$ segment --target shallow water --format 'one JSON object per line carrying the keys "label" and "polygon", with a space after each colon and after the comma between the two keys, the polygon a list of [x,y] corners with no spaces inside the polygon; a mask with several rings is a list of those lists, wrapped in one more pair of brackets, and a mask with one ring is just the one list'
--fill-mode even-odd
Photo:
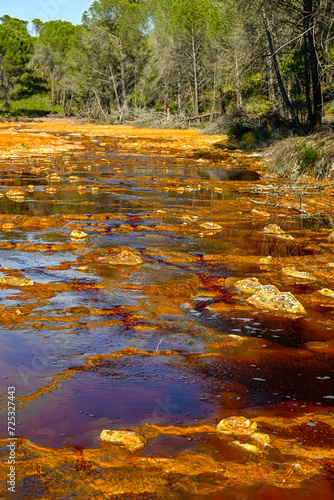
{"label": "shallow water", "polygon": [[[308,342],[333,342],[334,304],[311,301],[317,289],[330,286],[331,272],[307,284],[281,274],[280,268],[289,265],[314,271],[331,258],[331,252],[321,247],[327,222],[306,223],[296,217],[271,213],[264,219],[252,217],[250,195],[238,187],[262,180],[257,168],[240,155],[239,165],[234,167],[236,155],[225,153],[224,165],[210,162],[199,167],[195,158],[161,153],[153,144],[132,152],[133,140],[109,137],[81,138],[86,150],[46,157],[11,160],[1,174],[0,185],[3,193],[14,187],[24,190],[24,200],[0,198],[1,227],[0,238],[1,275],[23,276],[34,281],[34,287],[0,287],[1,305],[14,311],[21,308],[19,316],[2,317],[0,364],[1,392],[5,393],[8,385],[17,387],[17,436],[28,439],[40,447],[80,449],[101,448],[99,433],[104,429],[130,429],[149,425],[188,427],[212,423],[212,433],[196,435],[162,435],[152,438],[141,453],[142,457],[177,457],[187,451],[211,459],[225,468],[231,466],[231,479],[227,481],[208,468],[202,479],[184,471],[172,479],[182,485],[152,492],[132,486],[123,494],[142,495],[125,498],[293,498],[306,498],[306,492],[315,490],[332,495],[331,463],[312,476],[307,471],[289,481],[266,480],[252,469],[253,479],[237,479],[241,467],[262,463],[274,471],[277,455],[254,456],[216,438],[213,425],[232,414],[265,419],[262,427],[284,439],[296,439],[300,448],[305,445],[332,448],[333,435],[310,426],[306,437],[289,429],[298,417],[305,426],[305,415],[331,416],[333,409],[334,348],[316,350]],[[227,308],[225,312],[212,312],[207,307],[218,302],[235,305],[246,303],[223,279],[234,277],[241,279],[254,276],[293,294],[307,307],[305,318],[293,318],[254,309]],[[144,261],[141,266],[109,266],[98,260],[108,249],[126,247],[138,252]],[[274,222],[294,236],[293,242],[262,234],[263,227]],[[293,462],[313,463],[306,451],[279,460],[287,475]],[[62,498],[71,498],[71,488],[87,499],[84,486],[63,486]],[[274,269],[257,265],[259,257],[270,255],[278,260]],[[70,232],[78,228],[89,235],[82,241],[71,241]],[[120,456],[118,466],[130,475],[132,461]],[[21,476],[20,498],[32,498],[24,484],[27,472]],[[200,228],[205,221],[221,224],[220,231]],[[6,412],[1,412],[1,437],[6,435]],[[155,473],[142,469],[142,480],[155,479]],[[242,337],[242,343],[234,343],[231,335]],[[221,256],[216,260],[204,259],[207,255]],[[13,221],[11,229],[3,225]]]}

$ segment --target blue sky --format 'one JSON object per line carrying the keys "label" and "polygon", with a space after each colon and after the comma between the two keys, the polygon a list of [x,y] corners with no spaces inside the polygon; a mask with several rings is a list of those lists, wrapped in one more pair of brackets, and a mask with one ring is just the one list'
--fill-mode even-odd
{"label": "blue sky", "polygon": [[0,17],[6,14],[12,17],[14,17],[31,22],[33,18],[38,18],[44,22],[52,20],[64,20],[72,22],[74,24],[80,24],[83,12],[88,9],[93,2],[93,0],[13,0],[9,3],[2,1],[0,7]]}

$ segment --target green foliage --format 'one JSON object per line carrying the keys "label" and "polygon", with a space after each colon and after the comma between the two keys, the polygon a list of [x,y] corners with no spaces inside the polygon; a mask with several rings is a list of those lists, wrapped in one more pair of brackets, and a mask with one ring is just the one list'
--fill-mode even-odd
{"label": "green foliage", "polygon": [[299,153],[300,151],[299,158],[299,169],[300,173],[311,172],[314,168],[319,157],[318,149],[311,145],[306,143],[305,141],[301,141],[298,145]]}
{"label": "green foliage", "polygon": [[170,101],[168,106],[170,110],[170,113],[175,114],[177,113],[178,109],[178,103],[174,101]]}
{"label": "green foliage", "polygon": [[[4,115],[8,114],[12,116],[28,116],[32,117],[37,116],[46,116],[52,112],[52,106],[51,101],[49,96],[45,95],[35,95],[28,98],[21,99],[16,101],[12,101],[9,103],[5,101],[0,102],[0,114]],[[55,111],[61,114],[62,110],[61,106],[55,106]]]}
{"label": "green foliage", "polygon": [[146,102],[146,99],[141,90],[136,90],[129,99],[131,103],[138,107],[142,107],[145,106]]}
{"label": "green foliage", "polygon": [[19,74],[21,70],[25,67],[29,60],[30,55],[30,51],[32,47],[31,38],[25,25],[19,20],[10,18],[0,25],[0,55],[2,62],[2,70],[14,76]]}
{"label": "green foliage", "polygon": [[264,113],[271,110],[271,107],[268,101],[263,96],[259,95],[255,95],[245,101],[244,104],[244,108],[247,113],[252,114],[257,114]]}
{"label": "green foliage", "polygon": [[40,30],[38,41],[38,46],[42,51],[45,58],[48,62],[49,66],[62,64],[70,47],[72,37],[74,37],[75,31],[75,27],[70,22],[64,21],[50,21],[45,23],[44,23]]}
{"label": "green foliage", "polygon": [[252,128],[251,128],[240,121],[239,120],[229,127],[226,133],[229,138],[234,138],[240,140],[241,140],[244,135],[250,132],[252,132]]}
{"label": "green foliage", "polygon": [[21,75],[13,80],[15,82],[15,86],[10,95],[11,98],[24,98],[47,90],[47,80],[35,74],[34,75],[31,71],[27,71]]}
{"label": "green foliage", "polygon": [[189,35],[191,36],[201,33],[206,37],[212,36],[217,33],[220,27],[219,18],[219,13],[214,3],[210,0],[174,0],[171,5],[170,15],[171,27],[172,31],[179,36]]}
{"label": "green foliage", "polygon": [[249,125],[242,119],[238,119],[228,128],[226,133],[229,139],[233,139],[239,142],[244,146],[250,148],[255,147],[257,143],[265,142],[270,140],[270,133],[263,128]]}
{"label": "green foliage", "polygon": [[253,147],[255,146],[257,142],[257,138],[255,132],[251,130],[249,130],[249,131],[243,134],[241,138],[242,140],[248,148]]}

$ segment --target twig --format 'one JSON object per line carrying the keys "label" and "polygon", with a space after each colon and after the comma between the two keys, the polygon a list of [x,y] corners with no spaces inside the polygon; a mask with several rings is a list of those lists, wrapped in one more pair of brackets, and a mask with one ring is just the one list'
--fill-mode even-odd
{"label": "twig", "polygon": [[301,213],[310,217],[312,216],[312,214],[303,209],[301,209],[291,206],[287,206],[275,203],[263,202],[258,201],[250,199],[252,200],[249,200],[253,203],[258,204],[269,206],[274,206],[272,207],[286,209],[298,212],[299,213]]}

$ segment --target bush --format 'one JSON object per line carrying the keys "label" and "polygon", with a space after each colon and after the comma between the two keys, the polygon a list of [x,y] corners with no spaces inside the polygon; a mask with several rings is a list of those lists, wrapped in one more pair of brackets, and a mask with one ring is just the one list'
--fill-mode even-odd
{"label": "bush", "polygon": [[238,120],[230,126],[226,132],[226,133],[229,138],[235,138],[239,140],[242,139],[243,136],[252,131],[252,129],[239,120]]}
{"label": "bush", "polygon": [[[35,95],[31,97],[18,100],[13,100],[9,102],[9,104],[3,101],[0,104],[0,113],[18,117],[21,116],[27,116],[31,117],[38,116],[46,116],[52,112],[52,107],[50,97],[47,95]],[[57,105],[53,107],[55,113],[62,113],[62,107]]]}
{"label": "bush", "polygon": [[299,164],[299,169],[300,173],[309,172],[313,171],[319,156],[318,151],[319,150],[312,145],[308,144],[304,141],[297,145],[300,151]]}
{"label": "bush", "polygon": [[248,148],[255,147],[256,143],[257,143],[257,139],[256,135],[254,131],[248,131],[242,135],[242,140]]}

